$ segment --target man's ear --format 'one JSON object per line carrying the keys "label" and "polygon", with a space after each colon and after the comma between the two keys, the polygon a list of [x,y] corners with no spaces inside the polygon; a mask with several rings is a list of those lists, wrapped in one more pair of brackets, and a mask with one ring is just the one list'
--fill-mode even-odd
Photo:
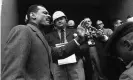
{"label": "man's ear", "polygon": [[36,18],[36,14],[33,12],[31,12],[30,15],[31,18],[35,20]]}

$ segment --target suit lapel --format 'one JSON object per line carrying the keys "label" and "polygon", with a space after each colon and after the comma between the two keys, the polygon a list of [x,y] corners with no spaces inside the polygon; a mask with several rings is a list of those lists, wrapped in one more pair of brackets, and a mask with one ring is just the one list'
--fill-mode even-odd
{"label": "suit lapel", "polygon": [[36,34],[40,39],[43,43],[46,48],[47,52],[50,53],[49,46],[46,40],[40,30],[33,25],[29,24],[28,25],[35,33],[36,31]]}
{"label": "suit lapel", "polygon": [[57,38],[59,41],[60,39],[60,38],[57,31],[54,31],[53,34],[53,36]]}
{"label": "suit lapel", "polygon": [[66,38],[69,36],[70,32],[67,28],[66,31]]}
{"label": "suit lapel", "polygon": [[[54,31],[53,34],[53,36],[59,40],[60,40],[60,39],[59,35],[57,31]],[[69,35],[70,35],[70,31],[66,29],[66,40]]]}

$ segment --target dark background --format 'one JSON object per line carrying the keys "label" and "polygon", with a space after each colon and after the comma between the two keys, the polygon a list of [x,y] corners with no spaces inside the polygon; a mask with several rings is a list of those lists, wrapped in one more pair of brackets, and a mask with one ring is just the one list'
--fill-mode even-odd
{"label": "dark background", "polygon": [[75,21],[76,25],[78,25],[80,21],[84,19],[86,17],[90,17],[93,22],[93,26],[95,26],[95,24],[96,20],[100,19],[101,21],[102,19],[105,25],[105,27],[108,27],[113,28],[110,26],[112,21],[112,20],[117,17],[114,17],[110,16],[112,9],[117,12],[119,11],[116,11],[122,4],[124,0],[18,0],[17,3],[17,8],[19,15],[19,24],[24,24],[24,20],[26,12],[29,6],[33,4],[40,4],[44,5],[51,15],[55,12],[53,11],[59,10],[63,11],[66,15],[69,18],[67,19],[71,19]]}

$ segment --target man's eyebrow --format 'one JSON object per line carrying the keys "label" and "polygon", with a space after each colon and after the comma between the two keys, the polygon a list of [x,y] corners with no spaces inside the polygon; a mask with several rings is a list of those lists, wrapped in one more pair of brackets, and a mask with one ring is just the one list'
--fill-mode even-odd
{"label": "man's eyebrow", "polygon": [[43,13],[49,14],[49,12],[47,11],[43,11]]}

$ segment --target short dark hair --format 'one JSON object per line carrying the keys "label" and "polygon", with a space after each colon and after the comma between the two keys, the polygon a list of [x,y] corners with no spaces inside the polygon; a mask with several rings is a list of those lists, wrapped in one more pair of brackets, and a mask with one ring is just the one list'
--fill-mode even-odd
{"label": "short dark hair", "polygon": [[30,13],[33,12],[37,12],[39,10],[38,6],[40,6],[45,7],[43,5],[39,5],[35,4],[37,5],[32,5],[28,8],[27,15],[27,21],[25,22],[29,22],[30,18]]}

